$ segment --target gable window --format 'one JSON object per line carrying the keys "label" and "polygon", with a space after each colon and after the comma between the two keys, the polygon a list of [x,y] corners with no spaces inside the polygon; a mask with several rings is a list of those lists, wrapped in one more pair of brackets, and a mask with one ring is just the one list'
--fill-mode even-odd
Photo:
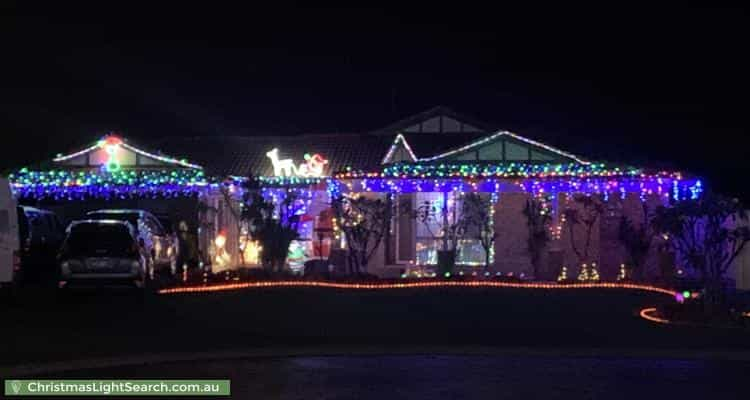
{"label": "gable window", "polygon": [[441,128],[440,117],[434,117],[423,122],[422,125],[422,132],[425,133],[436,133],[441,132]]}
{"label": "gable window", "polygon": [[477,160],[477,153],[473,151],[471,151],[457,156],[456,159],[457,160]]}
{"label": "gable window", "polygon": [[505,152],[506,160],[512,161],[527,160],[529,159],[529,149],[526,147],[509,141],[505,143]]}
{"label": "gable window", "polygon": [[479,155],[479,160],[493,160],[491,161],[499,160],[503,160],[503,142],[496,142],[479,149],[478,153]]}
{"label": "gable window", "polygon": [[534,161],[551,161],[555,160],[555,157],[549,154],[536,151],[532,150],[531,155],[531,160]]}

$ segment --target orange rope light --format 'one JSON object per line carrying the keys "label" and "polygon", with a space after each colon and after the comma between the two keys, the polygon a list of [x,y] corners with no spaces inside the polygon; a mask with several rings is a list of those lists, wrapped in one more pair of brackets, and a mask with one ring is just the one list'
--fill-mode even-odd
{"label": "orange rope light", "polygon": [[559,290],[568,289],[631,289],[664,294],[674,297],[678,292],[654,286],[629,283],[572,283],[568,284],[550,283],[522,283],[487,281],[443,281],[421,282],[387,283],[340,283],[320,281],[269,281],[267,282],[250,282],[189,286],[169,288],[159,290],[158,294],[198,293],[263,288],[272,288],[295,287],[299,288],[308,287],[356,290],[381,290],[427,288],[461,287],[472,288],[510,288]]}
{"label": "orange rope light", "polygon": [[668,324],[671,322],[670,321],[662,318],[656,317],[650,314],[658,310],[654,307],[649,307],[651,308],[646,308],[641,310],[640,312],[640,316],[645,319],[654,322],[664,324]]}

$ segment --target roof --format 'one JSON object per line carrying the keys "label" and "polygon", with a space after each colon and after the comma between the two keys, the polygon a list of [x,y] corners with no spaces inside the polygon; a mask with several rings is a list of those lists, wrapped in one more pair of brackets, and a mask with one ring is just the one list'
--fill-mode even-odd
{"label": "roof", "polygon": [[[278,148],[278,160],[290,160],[296,168],[305,162],[305,154],[318,154],[329,162],[323,167],[323,175],[332,175],[350,168],[354,170],[377,170],[394,155],[394,162],[427,162],[448,160],[458,154],[481,146],[499,135],[503,136],[502,140],[514,140],[530,148],[551,153],[570,161],[586,162],[572,154],[506,131],[499,131],[490,125],[442,106],[439,106],[400,120],[385,127],[366,133],[309,134],[291,136],[268,135],[238,136],[160,137],[150,141],[146,147],[135,147],[132,142],[113,136],[107,136],[91,146],[73,153],[55,158],[54,164],[68,166],[72,168],[91,168],[93,159],[102,164],[101,156],[97,156],[113,145],[138,154],[130,159],[131,164],[123,164],[123,167],[140,169],[192,169],[203,168],[204,176],[221,177],[230,175],[237,176],[274,176],[273,163],[266,153]],[[175,158],[167,157],[162,154],[172,154],[189,159],[191,163]],[[147,152],[144,148],[157,150]]]}
{"label": "roof", "polygon": [[368,134],[315,134],[295,136],[258,136],[170,137],[164,138],[155,143],[155,147],[174,154],[184,154],[203,166],[207,175],[218,176],[246,176],[250,174],[257,176],[274,176],[273,164],[265,154],[276,147],[279,151],[279,159],[292,159],[296,166],[304,161],[304,155],[317,153],[329,161],[324,170],[324,175],[331,175],[348,167],[367,170],[379,167],[393,140],[393,137]]}
{"label": "roof", "polygon": [[498,129],[488,123],[480,121],[472,117],[456,112],[446,106],[438,106],[402,119],[372,132],[373,134],[394,137],[398,134],[402,134],[416,158],[432,156],[466,144],[467,143],[485,136]]}
{"label": "roof", "polygon": [[119,170],[120,158],[128,160],[125,166],[132,168],[169,167],[196,169],[201,169],[201,166],[161,154],[150,152],[136,146],[112,132],[88,147],[66,154],[58,154],[51,162],[70,167],[90,168],[101,166],[108,163],[107,168],[113,163],[117,164]]}
{"label": "roof", "polygon": [[205,173],[209,176],[246,176],[250,174],[257,176],[274,176],[273,164],[266,153],[275,148],[279,150],[278,159],[291,159],[295,165],[302,164],[306,153],[311,154],[317,153],[329,161],[324,170],[324,175],[333,175],[347,169],[370,171],[379,170],[391,151],[393,145],[403,143],[409,152],[416,156],[415,162],[429,162],[444,159],[450,155],[483,145],[487,140],[501,137],[509,137],[543,151],[554,153],[569,161],[587,164],[588,162],[572,154],[515,134],[507,131],[493,133],[427,134],[418,133],[389,135],[375,134],[319,134],[295,136],[262,136],[252,137],[230,136],[204,137],[184,137],[164,138],[156,145],[174,154],[183,154],[204,166]]}
{"label": "roof", "polygon": [[437,106],[425,111],[407,117],[390,124],[386,126],[372,131],[371,133],[377,134],[392,135],[398,133],[402,133],[410,127],[433,118],[441,116],[449,117],[462,123],[468,124],[474,127],[479,131],[486,132],[497,130],[498,128],[486,122],[480,121],[467,115],[459,113],[445,106]]}

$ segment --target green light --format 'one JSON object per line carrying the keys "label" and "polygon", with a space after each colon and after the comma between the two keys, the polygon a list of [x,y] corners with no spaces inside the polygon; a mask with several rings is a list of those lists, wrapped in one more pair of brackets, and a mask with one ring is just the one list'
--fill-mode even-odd
{"label": "green light", "polygon": [[691,292],[689,291],[685,291],[683,292],[683,296],[686,300],[687,299],[691,297]]}
{"label": "green light", "polygon": [[120,170],[120,164],[115,161],[111,161],[106,164],[106,170],[109,172],[115,172]]}

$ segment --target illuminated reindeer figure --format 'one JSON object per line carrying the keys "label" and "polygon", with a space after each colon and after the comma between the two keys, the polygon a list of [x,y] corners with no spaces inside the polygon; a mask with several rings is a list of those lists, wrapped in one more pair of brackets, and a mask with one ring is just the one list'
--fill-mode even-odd
{"label": "illuminated reindeer figure", "polygon": [[292,159],[286,159],[278,160],[278,150],[279,149],[275,148],[265,154],[270,159],[273,165],[274,171],[274,176],[293,176],[297,175],[297,169]]}

